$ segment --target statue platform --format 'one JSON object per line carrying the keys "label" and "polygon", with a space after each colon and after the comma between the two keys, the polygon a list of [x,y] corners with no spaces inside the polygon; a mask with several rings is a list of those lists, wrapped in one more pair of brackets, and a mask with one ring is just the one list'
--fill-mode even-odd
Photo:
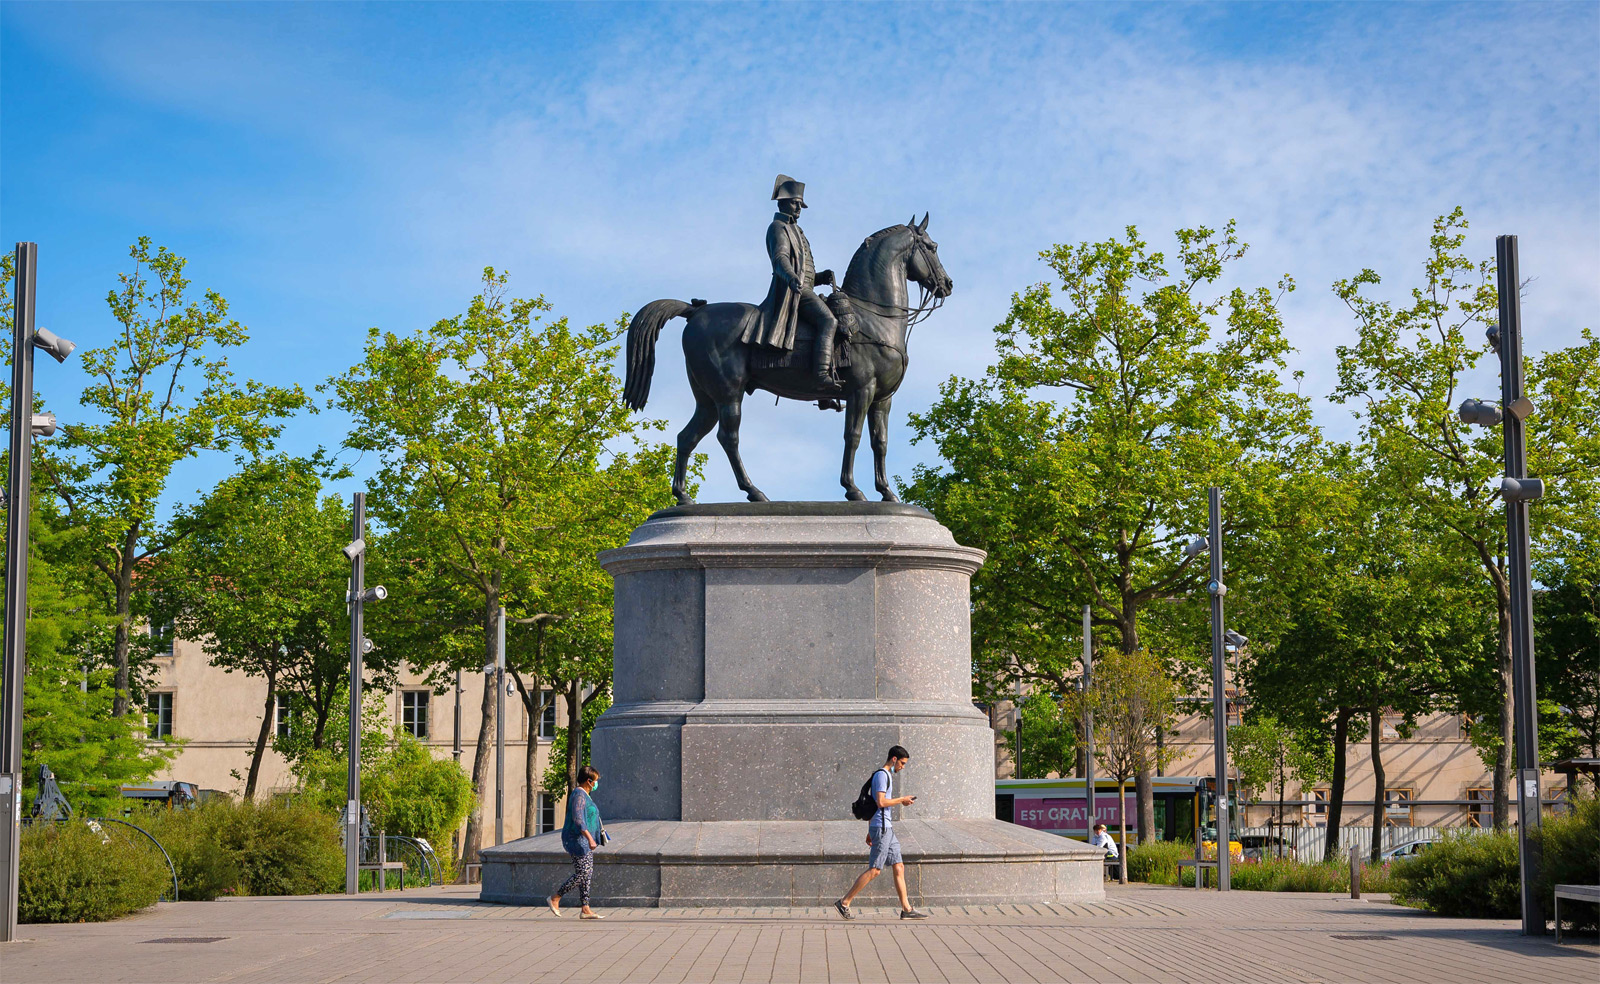
{"label": "statue platform", "polygon": [[[596,798],[614,842],[597,852],[593,899],[598,905],[825,905],[843,894],[866,864],[866,824],[850,817],[850,804],[894,743],[905,746],[913,757],[896,780],[895,795],[915,794],[918,802],[894,811],[914,904],[1081,901],[1102,899],[1102,852],[1080,842],[994,820],[994,738],[986,716],[971,704],[970,577],[982,565],[983,552],[962,546],[926,510],[897,503],[795,502],[690,505],[661,510],[637,529],[627,545],[599,555],[615,584],[614,704],[595,725],[590,757],[604,778]],[[535,904],[562,882],[570,863],[554,832],[483,850],[483,899]],[[893,899],[892,876],[873,882],[865,899]]]}

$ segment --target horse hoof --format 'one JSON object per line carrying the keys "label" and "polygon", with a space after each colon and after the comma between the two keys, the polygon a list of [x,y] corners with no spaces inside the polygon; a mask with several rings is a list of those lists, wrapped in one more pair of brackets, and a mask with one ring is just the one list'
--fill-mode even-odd
{"label": "horse hoof", "polygon": [[676,505],[683,506],[696,504],[694,499],[685,495],[676,496]]}
{"label": "horse hoof", "polygon": [[752,489],[747,494],[748,501],[753,502],[766,502],[770,500],[759,489]]}
{"label": "horse hoof", "polygon": [[850,501],[866,501],[867,497],[862,491],[857,488],[852,488],[847,491],[846,495],[846,499]]}
{"label": "horse hoof", "polygon": [[881,501],[887,502],[898,503],[902,501],[892,490],[880,490],[882,493]]}

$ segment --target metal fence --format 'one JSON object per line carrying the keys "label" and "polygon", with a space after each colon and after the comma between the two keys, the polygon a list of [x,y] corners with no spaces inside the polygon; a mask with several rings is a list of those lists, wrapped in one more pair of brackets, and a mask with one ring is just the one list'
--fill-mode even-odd
{"label": "metal fence", "polygon": [[[1247,836],[1265,838],[1280,837],[1285,845],[1285,853],[1303,862],[1323,861],[1328,831],[1323,827],[1262,825],[1241,828],[1232,835],[1235,841]],[[1481,832],[1477,828],[1457,826],[1387,826],[1380,829],[1380,849],[1386,851],[1416,842],[1434,843],[1451,837],[1468,836]],[[1351,847],[1357,847],[1363,857],[1370,855],[1373,832],[1372,826],[1341,826],[1338,844],[1341,853],[1348,852]],[[1275,854],[1274,841],[1266,840],[1262,853],[1270,856]]]}

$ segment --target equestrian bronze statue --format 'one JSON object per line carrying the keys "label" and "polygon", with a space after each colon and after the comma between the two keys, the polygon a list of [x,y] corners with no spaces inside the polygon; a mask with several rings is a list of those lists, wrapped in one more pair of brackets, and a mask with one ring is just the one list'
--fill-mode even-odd
{"label": "equestrian bronze statue", "polygon": [[[870,235],[855,253],[843,281],[824,299],[814,292],[815,285],[834,286],[832,271],[815,272],[810,246],[797,224],[805,185],[780,174],[773,193],[781,208],[768,230],[767,245],[773,268],[773,285],[763,304],[666,299],[649,302],[635,314],[627,330],[625,401],[635,412],[645,407],[655,364],[655,349],[662,327],[673,318],[686,317],[683,341],[687,372],[697,406],[691,419],[679,433],[672,489],[679,504],[691,503],[686,484],[687,462],[696,447],[715,425],[739,486],[754,503],[768,500],[747,475],[738,449],[742,399],[757,390],[838,409],[835,396],[845,404],[844,451],[840,480],[849,500],[867,499],[854,482],[854,461],[864,421],[869,421],[876,487],[884,501],[899,501],[886,473],[887,427],[892,398],[905,375],[909,329],[939,307],[954,288],[927,233],[928,220],[889,227]],[[917,307],[909,304],[908,281],[922,288]]]}

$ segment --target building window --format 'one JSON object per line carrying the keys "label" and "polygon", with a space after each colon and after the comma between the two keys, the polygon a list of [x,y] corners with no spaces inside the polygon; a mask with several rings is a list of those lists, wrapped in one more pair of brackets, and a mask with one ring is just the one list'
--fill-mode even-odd
{"label": "building window", "polygon": [[1488,828],[1492,826],[1492,810],[1493,790],[1489,787],[1475,787],[1467,789],[1467,799],[1471,802],[1466,806],[1468,823],[1473,827]]}
{"label": "building window", "polygon": [[544,833],[552,831],[556,828],[556,797],[549,793],[539,793],[537,797],[538,814],[537,833]]}
{"label": "building window", "polygon": [[1403,715],[1391,713],[1384,713],[1381,717],[1381,729],[1380,740],[1385,741],[1399,740],[1401,736],[1399,730],[1400,726],[1403,722]]}
{"label": "building window", "polygon": [[431,692],[426,690],[402,690],[402,727],[405,732],[419,739],[428,739],[428,711]]}
{"label": "building window", "polygon": [[1242,713],[1249,706],[1245,702],[1231,700],[1226,701],[1226,711],[1227,725],[1229,728],[1240,726],[1242,722]]}
{"label": "building window", "polygon": [[538,738],[545,740],[554,740],[557,733],[557,719],[556,694],[554,690],[540,690],[541,712],[539,718]]}
{"label": "building window", "polygon": [[152,624],[150,628],[150,641],[153,652],[158,656],[172,656],[174,649],[174,623],[170,619],[160,624]]}
{"label": "building window", "polygon": [[1326,788],[1315,788],[1309,791],[1312,802],[1310,809],[1312,817],[1311,822],[1313,826],[1326,826],[1330,791]]}
{"label": "building window", "polygon": [[147,694],[147,732],[150,739],[165,740],[172,736],[174,694],[170,692],[153,692]]}
{"label": "building window", "polygon": [[289,739],[291,732],[292,706],[291,702],[292,698],[288,692],[278,692],[275,698],[275,734],[278,739]]}
{"label": "building window", "polygon": [[1413,808],[1411,804],[1413,790],[1406,788],[1386,788],[1384,826],[1413,826]]}

